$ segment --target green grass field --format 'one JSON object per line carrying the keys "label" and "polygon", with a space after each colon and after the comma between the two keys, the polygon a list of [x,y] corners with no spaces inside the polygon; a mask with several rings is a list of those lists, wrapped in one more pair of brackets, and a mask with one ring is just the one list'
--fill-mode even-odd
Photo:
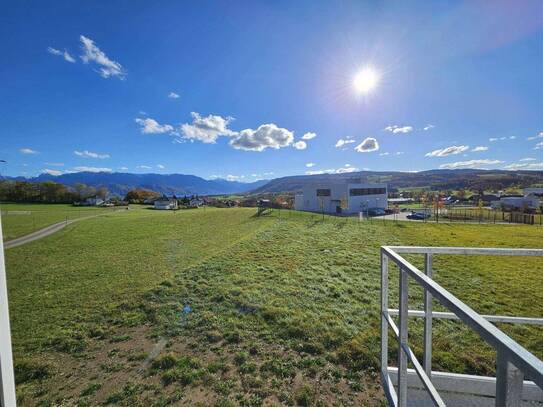
{"label": "green grass field", "polygon": [[76,207],[72,205],[56,204],[0,204],[0,209],[2,212],[2,224],[4,240],[10,240],[30,233],[55,223],[92,215],[111,212],[115,208],[83,207]]}
{"label": "green grass field", "polygon": [[[288,211],[274,212],[271,216],[255,217],[256,209],[203,209],[172,212],[138,208],[76,223],[47,238],[6,251],[18,397],[20,405],[96,405],[155,406],[176,405],[249,406],[272,405],[330,406],[339,405],[383,405],[377,374],[379,351],[379,298],[380,288],[379,247],[385,244],[508,247],[541,247],[543,228],[531,226],[359,222],[353,218],[333,218]],[[481,313],[543,316],[543,261],[535,259],[437,256],[434,262],[436,280]],[[465,373],[493,374],[495,354],[467,329],[455,321],[435,321],[434,368]],[[543,328],[504,325],[500,327],[541,358],[543,354]],[[421,323],[412,319],[410,337],[416,352],[421,353]],[[412,308],[421,301],[421,292],[412,285]],[[396,293],[397,273],[391,268],[392,296]],[[420,266],[422,258],[412,257],[413,263]],[[391,342],[391,362],[397,355]]]}

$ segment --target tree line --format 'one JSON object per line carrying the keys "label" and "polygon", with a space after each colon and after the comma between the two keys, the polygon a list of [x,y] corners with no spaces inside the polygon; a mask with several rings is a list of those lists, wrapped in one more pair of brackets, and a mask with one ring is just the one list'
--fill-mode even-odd
{"label": "tree line", "polygon": [[24,203],[70,203],[84,200],[90,197],[96,196],[104,200],[108,197],[108,192],[107,188],[97,188],[78,183],[71,187],[51,181],[37,182],[2,180],[0,183],[0,201]]}

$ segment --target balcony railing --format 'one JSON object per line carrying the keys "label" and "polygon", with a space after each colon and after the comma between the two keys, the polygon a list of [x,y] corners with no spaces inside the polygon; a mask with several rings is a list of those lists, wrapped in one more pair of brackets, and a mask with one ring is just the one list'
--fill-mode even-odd
{"label": "balcony railing", "polygon": [[[531,249],[460,248],[454,247],[399,247],[383,246],[381,250],[381,381],[390,406],[418,405],[417,399],[408,399],[408,387],[418,389],[417,398],[422,388],[426,391],[434,405],[445,406],[444,400],[439,392],[471,397],[469,405],[488,405],[488,396],[494,396],[496,407],[506,407],[519,406],[523,400],[528,401],[543,402],[543,362],[495,326],[490,322],[518,323],[543,325],[543,318],[504,316],[480,315],[433,280],[432,275],[433,256],[441,254],[456,255],[529,256],[543,256],[543,250]],[[497,362],[496,377],[476,376],[432,371],[432,318],[458,319],[478,333],[486,343],[493,347],[497,353]],[[423,359],[420,363],[409,345],[408,338],[408,317],[424,317],[423,350]],[[399,309],[389,309],[389,260],[399,266]],[[408,310],[408,285],[409,279],[413,280],[424,290],[424,310]],[[388,366],[388,344],[389,326],[398,341],[398,368]],[[399,254],[423,254],[425,258],[424,274]],[[433,312],[432,307],[434,299],[451,312]],[[393,316],[399,316],[399,328],[395,322]],[[414,369],[408,369],[409,362],[413,365]],[[532,380],[524,380],[525,376]],[[477,396],[481,402],[477,403]]]}

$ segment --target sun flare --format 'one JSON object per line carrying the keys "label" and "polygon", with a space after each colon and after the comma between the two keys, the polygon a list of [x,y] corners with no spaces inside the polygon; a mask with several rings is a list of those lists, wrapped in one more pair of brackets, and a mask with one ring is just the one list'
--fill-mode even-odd
{"label": "sun flare", "polygon": [[379,74],[374,69],[370,68],[364,68],[355,75],[353,82],[353,86],[356,92],[360,94],[365,94],[369,93],[374,90],[377,86],[379,82],[380,78]]}

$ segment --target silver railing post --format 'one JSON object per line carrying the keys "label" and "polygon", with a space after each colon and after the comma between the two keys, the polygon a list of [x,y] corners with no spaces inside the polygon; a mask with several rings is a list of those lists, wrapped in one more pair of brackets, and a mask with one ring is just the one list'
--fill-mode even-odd
{"label": "silver railing post", "polygon": [[381,251],[381,378],[384,382],[388,374],[388,318],[387,320],[388,312],[388,258],[384,251]]}
{"label": "silver railing post", "polygon": [[[423,366],[428,377],[431,378],[432,350],[432,311],[433,313],[432,304],[432,295],[425,287],[424,292],[424,310],[425,314],[424,335],[424,347]],[[430,253],[425,253],[425,273],[428,277],[433,278],[433,255]]]}
{"label": "silver railing post", "polygon": [[406,407],[407,403],[407,379],[408,357],[406,351],[408,344],[408,274],[400,266],[399,279],[399,335],[398,340],[399,344],[398,348],[398,407]]}
{"label": "silver railing post", "polygon": [[523,385],[524,374],[515,366],[509,361],[507,356],[504,351],[498,349],[497,360],[496,394],[495,403],[495,407],[520,407]]}
{"label": "silver railing post", "polygon": [[7,277],[5,267],[3,239],[1,221],[1,213],[0,215],[0,406],[5,407],[11,407],[16,405],[15,386],[13,364],[12,356],[11,337],[7,291]]}

